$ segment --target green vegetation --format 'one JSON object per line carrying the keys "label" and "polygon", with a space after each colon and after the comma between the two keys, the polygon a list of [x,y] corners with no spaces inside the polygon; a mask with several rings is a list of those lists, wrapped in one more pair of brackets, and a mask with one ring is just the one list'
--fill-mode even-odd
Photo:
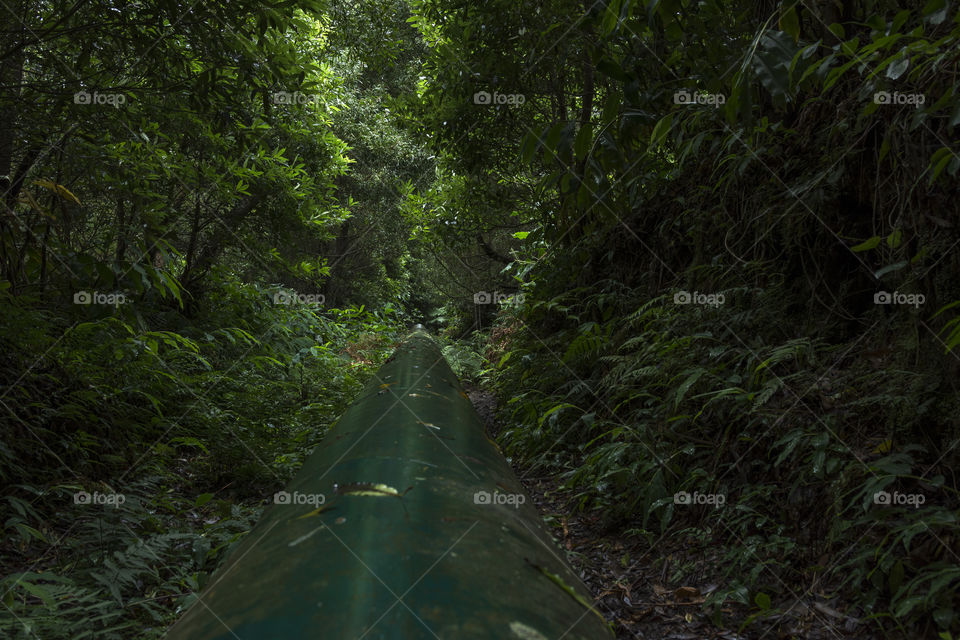
{"label": "green vegetation", "polygon": [[[714,624],[761,635],[798,601],[838,597],[872,637],[956,637],[960,630],[960,499],[955,469],[960,468],[960,218],[958,214],[960,9],[949,0],[715,1],[680,0],[464,4],[448,0],[136,2],[14,0],[0,11],[0,518],[0,636],[26,638],[159,637],[315,446],[412,320],[439,330],[450,364],[461,377],[493,387],[503,406],[500,444],[518,466],[561,480],[572,511],[599,514],[608,530],[655,549],[665,539],[715,551],[715,573],[724,580],[703,605]],[[680,585],[694,569],[675,564],[669,582]],[[725,603],[744,604],[750,615],[733,617]]]}

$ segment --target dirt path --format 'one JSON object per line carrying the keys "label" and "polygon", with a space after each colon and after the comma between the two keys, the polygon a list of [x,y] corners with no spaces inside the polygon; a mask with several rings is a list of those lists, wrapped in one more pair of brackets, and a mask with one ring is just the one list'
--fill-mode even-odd
{"label": "dirt path", "polygon": [[[567,557],[591,592],[607,620],[613,622],[618,640],[844,640],[872,638],[865,626],[855,627],[832,607],[804,597],[785,613],[772,613],[766,619],[758,620],[742,633],[736,629],[758,609],[738,604],[724,605],[722,612],[727,628],[715,626],[701,607],[705,598],[723,582],[717,550],[704,543],[695,544],[676,538],[647,541],[637,536],[627,536],[623,528],[604,530],[598,516],[577,511],[570,491],[564,490],[552,477],[532,477],[521,468],[513,467],[560,546],[568,550]],[[496,417],[497,401],[492,392],[465,383],[466,390],[491,438],[501,431]],[[681,568],[683,575],[695,577],[684,580],[675,579]]]}

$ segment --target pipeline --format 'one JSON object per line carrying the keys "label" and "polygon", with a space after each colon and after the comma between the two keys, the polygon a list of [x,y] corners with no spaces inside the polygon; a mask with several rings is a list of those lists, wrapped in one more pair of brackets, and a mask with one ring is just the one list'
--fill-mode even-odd
{"label": "pipeline", "polygon": [[295,477],[236,548],[185,614],[168,632],[169,640],[440,639],[599,640],[613,634],[594,606],[585,587],[567,563],[497,445],[488,439],[472,404],[433,339],[420,325],[414,328],[332,428]]}

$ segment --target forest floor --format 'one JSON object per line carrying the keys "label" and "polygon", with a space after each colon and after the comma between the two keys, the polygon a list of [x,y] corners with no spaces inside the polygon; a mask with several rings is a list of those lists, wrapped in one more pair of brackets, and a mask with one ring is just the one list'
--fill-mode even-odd
{"label": "forest floor", "polygon": [[[600,516],[576,510],[572,492],[561,487],[557,479],[550,477],[531,477],[521,468],[513,468],[544,519],[552,526],[554,537],[563,548],[607,620],[613,623],[618,640],[824,640],[832,639],[859,640],[874,638],[869,627],[840,612],[846,606],[807,594],[797,594],[792,605],[760,617],[756,608],[738,604],[726,604],[722,610],[723,624],[717,627],[703,609],[704,599],[723,582],[720,551],[703,545],[693,548],[687,541],[677,538],[662,539],[649,544],[644,540],[625,534],[632,524],[610,528],[604,526]],[[501,426],[497,420],[498,402],[493,392],[465,383],[465,389],[491,438],[495,438]],[[674,578],[680,565],[688,579],[677,582]],[[752,614],[757,616],[747,625]]]}

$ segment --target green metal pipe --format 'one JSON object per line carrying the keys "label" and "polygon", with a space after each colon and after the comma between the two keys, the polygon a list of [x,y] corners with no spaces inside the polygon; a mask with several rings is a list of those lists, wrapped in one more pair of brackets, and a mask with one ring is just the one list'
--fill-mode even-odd
{"label": "green metal pipe", "polygon": [[488,439],[472,405],[432,337],[419,326],[412,331],[332,429],[285,491],[281,492],[187,612],[168,632],[170,640],[294,640],[307,638],[409,640],[417,638],[463,639],[588,640],[613,637],[611,631],[593,606],[585,587],[566,562],[497,446]]}

